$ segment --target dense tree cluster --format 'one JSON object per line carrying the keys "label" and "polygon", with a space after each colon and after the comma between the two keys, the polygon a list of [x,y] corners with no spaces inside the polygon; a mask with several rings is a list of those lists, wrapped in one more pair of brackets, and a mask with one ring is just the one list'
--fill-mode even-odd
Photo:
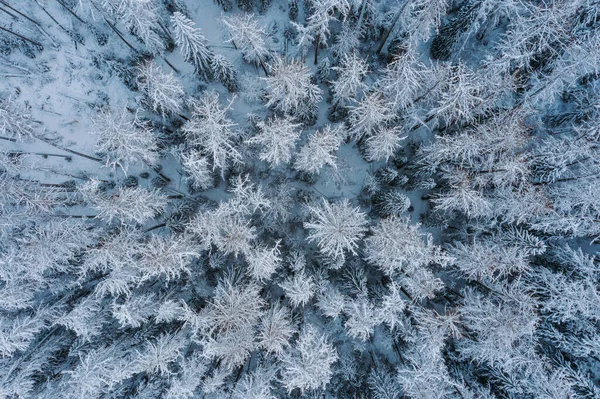
{"label": "dense tree cluster", "polygon": [[600,108],[600,2],[589,0],[240,0],[71,0],[23,2],[0,0],[0,398],[214,398],[535,399],[600,398]]}

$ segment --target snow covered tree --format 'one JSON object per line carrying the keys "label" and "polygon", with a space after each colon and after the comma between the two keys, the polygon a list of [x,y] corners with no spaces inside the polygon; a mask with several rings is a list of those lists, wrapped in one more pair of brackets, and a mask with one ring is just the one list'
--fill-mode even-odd
{"label": "snow covered tree", "polygon": [[403,296],[400,288],[396,282],[393,281],[387,286],[388,292],[381,297],[380,304],[376,309],[377,315],[379,321],[386,324],[392,332],[396,327],[400,327],[404,323],[403,311],[407,308],[407,303]]}
{"label": "snow covered tree", "polygon": [[265,78],[268,88],[266,96],[267,101],[265,106],[270,107],[287,115],[295,116],[298,120],[309,120],[314,116],[317,103],[321,101],[322,97],[322,92],[320,88],[312,82],[311,74],[309,68],[297,61],[292,61],[286,62],[282,57],[275,57],[270,65],[271,75]]}
{"label": "snow covered tree", "polygon": [[491,90],[490,83],[490,79],[485,80],[480,78],[476,72],[471,72],[463,63],[456,66],[452,66],[447,69],[444,68],[440,70],[442,75],[439,80],[444,82],[443,87],[440,88],[441,94],[438,105],[428,112],[428,117],[434,117],[442,120],[447,124],[461,120],[465,122],[471,122],[476,116],[478,111],[482,113],[484,104],[491,101],[490,94]]}
{"label": "snow covered tree", "polygon": [[545,4],[517,4],[512,14],[512,22],[496,49],[499,56],[489,60],[488,64],[498,71],[503,72],[516,68],[521,69],[531,69],[530,63],[536,56],[545,52],[554,53],[554,46],[564,46],[568,36],[568,24],[564,23],[571,18],[570,13],[574,10],[562,4],[555,7]]}
{"label": "snow covered tree", "polygon": [[279,267],[281,263],[281,260],[279,246],[279,241],[272,249],[259,247],[252,249],[245,255],[248,263],[248,274],[255,279],[259,281],[268,281]]}
{"label": "snow covered tree", "polygon": [[439,247],[432,243],[432,235],[420,233],[419,224],[411,224],[408,218],[392,216],[381,220],[377,226],[372,228],[372,235],[365,239],[365,259],[379,268],[390,276],[397,271],[403,270],[409,273],[414,270],[436,263],[446,265],[448,260]]}
{"label": "snow covered tree", "polygon": [[186,341],[181,334],[163,334],[153,341],[147,342],[142,352],[137,351],[137,355],[135,361],[135,367],[136,371],[151,374],[158,374],[162,376],[172,375],[171,364],[175,362],[182,354],[182,348],[186,345]]}
{"label": "snow covered tree", "polygon": [[13,318],[4,317],[0,318],[0,354],[4,357],[12,357],[15,353],[25,351],[38,333],[47,326],[42,315],[42,314],[31,316],[17,316]]}
{"label": "snow covered tree", "polygon": [[314,295],[316,287],[312,278],[306,275],[304,271],[296,272],[292,277],[287,278],[284,282],[280,284],[291,303],[295,307],[300,307],[306,305]]}
{"label": "snow covered tree", "polygon": [[260,131],[257,135],[247,140],[246,143],[251,144],[257,144],[261,145],[263,149],[259,155],[260,159],[270,163],[271,167],[277,166],[282,163],[289,163],[295,148],[296,142],[300,136],[299,128],[301,124],[295,123],[289,118],[279,118],[275,117],[265,122],[263,121],[256,123]]}
{"label": "snow covered tree", "polygon": [[379,317],[372,303],[366,298],[362,297],[355,300],[350,301],[347,303],[345,312],[348,316],[348,318],[344,325],[347,330],[347,334],[353,338],[365,341],[373,334],[375,325],[379,324]]}
{"label": "snow covered tree", "polygon": [[[334,45],[331,47],[331,51],[334,55],[336,60],[340,60],[345,56],[355,51],[359,48],[361,42],[360,38],[364,31],[362,31],[349,20],[342,21],[342,28],[336,36]],[[369,1],[369,0],[362,2],[365,7]],[[360,10],[364,10],[363,6]]]}
{"label": "snow covered tree", "polygon": [[392,190],[379,193],[373,198],[373,207],[380,215],[385,217],[392,216],[400,216],[410,208],[411,202],[409,198],[399,190]]}
{"label": "snow covered tree", "polygon": [[301,49],[303,58],[306,56],[309,46],[315,45],[314,62],[315,66],[318,61],[318,50],[321,45],[326,46],[330,35],[329,22],[336,19],[325,10],[315,10],[309,17],[305,26],[292,22],[298,33],[298,47]]}
{"label": "snow covered tree", "polygon": [[78,352],[78,361],[72,370],[67,370],[67,378],[60,390],[61,394],[66,394],[67,397],[86,397],[97,398],[100,392],[108,392],[108,387],[117,384],[125,379],[132,377],[135,373],[134,365],[132,360],[128,358],[129,353],[124,353],[123,348],[118,348],[113,345],[105,348],[93,349],[85,353]]}
{"label": "snow covered tree", "polygon": [[213,171],[218,168],[223,172],[232,163],[236,163],[241,161],[241,155],[233,145],[233,140],[237,134],[232,128],[237,125],[226,116],[232,106],[233,98],[226,107],[221,106],[218,93],[214,92],[209,92],[199,100],[192,103],[193,108],[190,120],[185,123],[182,129],[187,138],[190,145],[199,147],[201,154],[211,157],[213,162]]}
{"label": "snow covered tree", "polygon": [[363,236],[366,230],[367,219],[364,213],[360,212],[359,208],[353,208],[347,199],[340,202],[331,204],[324,199],[321,206],[309,206],[307,207],[310,212],[310,220],[304,223],[304,227],[310,230],[308,237],[309,242],[316,241],[322,253],[333,258],[343,259],[346,251],[356,254],[356,250],[358,246],[358,242]]}
{"label": "snow covered tree", "polygon": [[273,384],[276,381],[277,367],[261,365],[245,376],[235,388],[231,399],[243,399],[247,398],[264,399],[274,399],[275,397],[272,392]]}
{"label": "snow covered tree", "polygon": [[412,49],[408,49],[406,53],[397,58],[384,69],[381,77],[377,80],[376,85],[385,95],[389,99],[393,109],[402,111],[406,110],[412,105],[421,89],[426,83],[432,72],[422,63],[418,59],[416,53]]}
{"label": "snow covered tree", "polygon": [[333,97],[336,105],[344,105],[350,101],[356,99],[360,91],[366,87],[363,81],[364,77],[368,74],[368,67],[365,60],[361,59],[354,50],[350,55],[346,54],[342,55],[339,66],[331,68],[337,72],[337,79],[332,83]]}
{"label": "snow covered tree", "polygon": [[110,196],[99,191],[100,180],[91,180],[84,185],[80,187],[80,192],[85,202],[95,209],[99,211],[97,217],[104,220],[110,224],[113,220],[117,219],[124,223],[135,223],[142,224],[154,218],[165,210],[167,203],[166,196],[156,191],[151,191],[138,187],[133,188],[127,187],[122,187],[114,194]]}
{"label": "snow covered tree", "polygon": [[130,285],[137,281],[138,275],[134,266],[137,264],[142,246],[142,231],[132,226],[125,225],[111,235],[103,239],[101,245],[90,248],[87,250],[80,269],[78,272],[82,279],[89,275],[99,272],[108,273],[107,278],[96,286],[95,290],[95,294],[101,297],[108,293],[113,296],[126,295],[130,293]]}
{"label": "snow covered tree", "polygon": [[394,31],[396,26],[402,26],[401,32],[406,33],[405,41],[408,48],[413,48],[423,41],[427,41],[440,24],[443,14],[444,16],[449,5],[448,0],[435,0],[431,1],[423,0],[410,0],[396,5],[396,11],[392,19],[391,24],[384,37],[376,53],[380,53],[390,35]]}
{"label": "snow covered tree", "polygon": [[17,105],[17,104],[13,98],[10,97],[0,101],[0,135],[19,141],[31,140],[35,134],[32,117],[29,110],[25,107]]}
{"label": "snow covered tree", "polygon": [[102,4],[105,10],[119,19],[123,20],[127,28],[140,38],[150,53],[157,55],[161,53],[165,49],[165,45],[158,31],[160,25],[156,0],[102,0]]}
{"label": "snow covered tree", "polygon": [[92,338],[99,335],[102,331],[103,324],[108,320],[103,310],[99,299],[91,297],[86,297],[75,304],[71,309],[56,320],[55,324],[63,326],[72,331],[85,342],[91,342]]}
{"label": "snow covered tree", "polygon": [[356,106],[350,106],[349,122],[351,127],[350,131],[356,140],[365,136],[369,136],[373,134],[379,129],[394,120],[395,116],[393,110],[389,105],[387,101],[380,92],[375,91],[367,94],[364,97]]}
{"label": "snow covered tree", "polygon": [[314,44],[315,48],[314,59],[314,64],[317,65],[318,59],[318,52],[319,46],[326,46],[330,35],[329,22],[336,20],[334,14],[337,10],[345,17],[350,9],[349,3],[345,0],[334,1],[330,0],[318,0],[311,3],[312,9],[311,15],[307,19],[305,26],[292,22],[299,34],[298,47],[302,49],[304,57],[309,46]]}
{"label": "snow covered tree", "polygon": [[249,221],[245,220],[239,215],[232,214],[226,210],[219,208],[216,212],[210,211],[198,214],[194,219],[190,227],[193,232],[204,246],[208,248],[214,245],[221,251],[225,253],[230,253],[236,256],[240,254],[250,254],[252,241],[256,238],[256,228],[250,225]]}
{"label": "snow covered tree", "polygon": [[196,69],[196,72],[207,81],[212,74],[212,65],[213,53],[207,46],[208,41],[202,34],[200,29],[194,27],[194,22],[179,12],[175,12],[171,18],[171,22],[174,28],[175,43],[180,47],[180,51],[185,60],[192,63]]}
{"label": "snow covered tree", "polygon": [[189,357],[184,359],[180,364],[181,370],[177,377],[170,380],[171,384],[166,394],[167,399],[193,398],[195,390],[202,384],[201,378],[207,370],[208,366],[197,350]]}
{"label": "snow covered tree", "polygon": [[324,128],[317,131],[309,136],[306,144],[301,148],[296,157],[294,168],[300,171],[314,174],[318,174],[320,169],[325,165],[336,168],[336,157],[334,154],[339,148],[343,142],[346,133],[341,125],[332,126],[328,124]]}
{"label": "snow covered tree", "polygon": [[164,119],[167,114],[180,113],[183,109],[185,92],[183,88],[173,74],[164,72],[160,66],[151,60],[139,66],[137,77],[137,84],[140,89],[146,96],[146,100],[153,111],[159,113]]}
{"label": "snow covered tree", "polygon": [[532,254],[521,246],[513,245],[508,245],[497,239],[477,239],[472,244],[466,245],[460,242],[455,244],[449,251],[450,256],[452,256],[454,265],[468,278],[478,280],[488,279],[492,281],[521,272],[528,271],[530,267],[528,257]]}
{"label": "snow covered tree", "polygon": [[267,34],[264,28],[260,26],[258,20],[255,19],[253,14],[244,13],[222,18],[222,21],[230,37],[229,41],[239,50],[241,51],[244,58],[247,62],[261,66],[267,77],[268,73],[265,63],[269,57],[270,51],[266,42]]}
{"label": "snow covered tree", "polygon": [[337,350],[327,341],[326,337],[320,334],[314,326],[310,325],[306,325],[301,333],[297,342],[293,350],[289,350],[282,357],[282,363],[283,367],[282,376],[284,386],[290,392],[297,388],[303,393],[308,390],[323,388],[328,384],[333,375],[332,364],[338,360]]}
{"label": "snow covered tree", "polygon": [[483,194],[480,190],[475,189],[471,187],[469,179],[459,175],[457,179],[463,177],[458,183],[447,192],[439,194],[433,201],[437,209],[446,212],[458,211],[464,213],[467,217],[472,218],[484,216],[490,212],[491,208],[491,203]]}
{"label": "snow covered tree", "polygon": [[211,74],[213,78],[222,83],[226,87],[229,92],[237,92],[237,76],[236,71],[231,63],[228,59],[223,56],[219,54],[215,54],[211,60]]}
{"label": "snow covered tree", "polygon": [[[252,257],[258,255],[251,251],[252,241],[256,238],[257,230],[250,222],[249,217],[259,210],[264,211],[270,207],[270,202],[265,197],[260,186],[256,187],[246,178],[239,177],[233,181],[230,191],[233,195],[227,202],[223,202],[215,209],[199,212],[189,225],[189,229],[206,248],[210,248],[214,244],[217,249],[226,253],[231,253],[236,256],[241,254]],[[269,262],[273,261],[272,256],[266,256]],[[257,256],[262,257],[262,253]],[[261,270],[260,274],[265,271]]]}
{"label": "snow covered tree", "polygon": [[191,274],[191,263],[200,255],[201,248],[188,236],[166,237],[152,236],[146,244],[141,250],[142,253],[139,262],[138,267],[141,273],[141,281],[154,278],[163,277],[167,283],[171,280],[180,278],[184,274]]}
{"label": "snow covered tree", "polygon": [[290,345],[290,341],[296,329],[292,323],[289,312],[287,308],[278,304],[274,304],[265,314],[262,318],[259,326],[258,341],[258,346],[269,354],[280,356],[284,353],[284,349]]}
{"label": "snow covered tree", "polygon": [[198,151],[194,150],[191,150],[179,153],[179,157],[181,160],[181,165],[188,175],[192,185],[196,189],[206,190],[214,185],[212,172],[209,165],[209,160]]}
{"label": "snow covered tree", "polygon": [[93,126],[92,133],[99,137],[96,146],[97,150],[104,155],[104,162],[106,166],[115,169],[119,167],[127,174],[130,164],[143,163],[152,166],[158,163],[158,147],[156,138],[148,124],[139,118],[137,112],[131,113],[126,106],[119,112],[115,112],[101,108],[93,120]]}
{"label": "snow covered tree", "polygon": [[218,358],[222,360],[224,365],[231,368],[238,367],[243,364],[255,346],[254,339],[254,329],[263,314],[264,300],[259,296],[260,287],[255,284],[234,284],[230,279],[220,280],[216,288],[216,292],[210,303],[198,314],[191,320],[198,330],[199,340],[204,348],[203,356],[209,359]]}
{"label": "snow covered tree", "polygon": [[121,328],[131,327],[133,328],[137,328],[148,321],[155,311],[155,298],[150,295],[138,295],[140,296],[128,297],[121,303],[113,302],[112,307],[112,315],[120,324]]}
{"label": "snow covered tree", "polygon": [[419,347],[411,350],[405,356],[405,364],[401,365],[398,370],[398,381],[402,390],[409,398],[420,399],[430,398],[433,399],[441,399],[450,397],[451,393],[451,380],[447,370],[438,344],[430,349],[424,345],[419,345]]}
{"label": "snow covered tree", "polygon": [[385,127],[380,129],[374,134],[368,137],[365,143],[365,156],[368,161],[372,161],[383,160],[387,162],[390,157],[400,148],[400,142],[408,137],[407,136],[401,137],[400,134],[400,129],[396,127]]}
{"label": "snow covered tree", "polygon": [[334,287],[329,286],[326,287],[324,292],[318,295],[316,304],[322,314],[328,317],[335,318],[339,317],[340,315],[346,307],[346,299],[342,293]]}
{"label": "snow covered tree", "polygon": [[459,349],[462,355],[479,362],[486,362],[492,365],[499,365],[508,369],[512,366],[512,358],[519,356],[531,349],[527,346],[534,344],[533,339],[534,332],[539,319],[536,313],[537,301],[531,295],[524,291],[522,285],[517,282],[512,285],[501,285],[494,296],[486,296],[473,290],[466,290],[463,306],[461,308],[461,317],[464,321],[466,326],[473,334],[473,339],[463,342]]}

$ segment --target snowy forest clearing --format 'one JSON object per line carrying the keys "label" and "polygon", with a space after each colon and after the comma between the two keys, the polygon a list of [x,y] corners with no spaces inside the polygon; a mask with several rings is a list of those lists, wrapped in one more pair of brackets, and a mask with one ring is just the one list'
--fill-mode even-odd
{"label": "snowy forest clearing", "polygon": [[600,115],[599,102],[600,1],[577,0],[0,0],[0,398],[370,398],[379,399],[600,398],[600,272],[597,242],[600,232]]}

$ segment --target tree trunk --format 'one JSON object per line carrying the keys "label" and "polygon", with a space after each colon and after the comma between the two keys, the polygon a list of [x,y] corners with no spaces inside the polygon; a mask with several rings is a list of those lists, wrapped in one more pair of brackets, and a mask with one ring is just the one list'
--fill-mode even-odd
{"label": "tree trunk", "polygon": [[163,228],[161,227],[166,227],[166,223],[163,223],[156,225],[145,230],[144,232],[147,233],[156,229]]}
{"label": "tree trunk", "polygon": [[40,26],[40,24],[38,22],[24,14],[15,9],[9,5],[9,4],[2,0],[0,0],[0,3],[4,5],[8,8],[25,18],[31,22],[38,26]]}
{"label": "tree trunk", "polygon": [[111,28],[121,39],[130,49],[137,53],[138,53],[138,50],[134,47],[127,41],[113,24],[111,24],[103,15],[103,17],[105,21]]}
{"label": "tree trunk", "polygon": [[269,76],[269,74],[264,63],[262,59],[259,58],[259,62],[265,74],[265,76]]}
{"label": "tree trunk", "polygon": [[166,57],[162,56],[164,57],[162,57],[166,64],[178,74],[179,74],[180,71],[168,61]]}
{"label": "tree trunk", "polygon": [[359,17],[356,25],[356,29],[359,31],[360,31],[366,7],[366,4],[368,0],[363,0],[361,9]]}
{"label": "tree trunk", "polygon": [[26,37],[7,29],[2,27],[0,27],[0,30],[4,31],[13,35],[21,39],[37,46],[41,49],[43,50],[43,45]]}
{"label": "tree trunk", "polygon": [[9,15],[14,19],[18,21],[18,17],[14,14],[13,14],[10,12],[0,7],[0,11],[1,11]]}
{"label": "tree trunk", "polygon": [[64,8],[73,16],[78,20],[83,23],[87,25],[87,22],[85,21],[81,18],[61,0],[57,0],[58,3]]}
{"label": "tree trunk", "polygon": [[317,35],[315,39],[315,46],[314,61],[314,65],[317,65],[318,61],[318,53],[319,49],[320,35]]}
{"label": "tree trunk", "polygon": [[398,12],[395,17],[392,25],[388,31],[386,33],[381,43],[376,52],[376,54],[380,54],[387,40],[394,29],[396,24],[398,21],[400,16],[404,10],[405,8],[411,0],[406,0],[402,7],[401,8]]}

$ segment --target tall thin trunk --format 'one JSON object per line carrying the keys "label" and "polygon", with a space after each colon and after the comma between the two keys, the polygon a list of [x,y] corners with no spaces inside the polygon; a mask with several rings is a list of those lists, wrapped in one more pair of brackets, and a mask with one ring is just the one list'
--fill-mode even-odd
{"label": "tall thin trunk", "polygon": [[85,154],[60,146],[56,144],[52,143],[52,141],[42,138],[38,137],[38,139],[44,142],[49,145],[59,149],[79,156],[85,158],[101,163],[103,162],[102,159]]}
{"label": "tall thin trunk", "polygon": [[24,14],[9,5],[9,4],[2,0],[0,0],[1,5],[2,4],[16,13],[21,16],[25,18],[36,25],[40,26],[40,24],[38,22]]}
{"label": "tall thin trunk", "polygon": [[46,158],[49,157],[60,157],[65,159],[70,162],[73,158],[69,155],[58,154],[50,153],[35,152],[21,151],[13,151],[15,152],[10,152],[7,154],[12,155],[23,155],[27,154],[34,155],[38,155]]}
{"label": "tall thin trunk", "polygon": [[149,167],[163,180],[168,183],[172,182],[171,181],[171,179],[160,172],[160,171],[157,167],[145,162],[145,164]]}
{"label": "tall thin trunk", "polygon": [[13,19],[18,20],[18,17],[14,14],[13,14],[10,12],[0,7],[0,11],[1,11],[11,16]]}
{"label": "tall thin trunk", "polygon": [[167,37],[170,41],[174,42],[174,41],[168,29],[164,26],[160,20],[156,21],[163,32]]}
{"label": "tall thin trunk", "polygon": [[82,19],[62,1],[61,0],[57,0],[58,3],[64,8],[73,16],[78,20],[83,23],[87,25],[87,22]]}
{"label": "tall thin trunk", "polygon": [[48,17],[53,20],[56,24],[58,26],[66,33],[70,36],[71,36],[72,32],[68,29],[63,26],[42,6],[36,0],[36,2]]}
{"label": "tall thin trunk", "polygon": [[180,71],[167,60],[166,57],[162,56],[164,57],[162,57],[166,64],[174,71],[175,71],[178,75]]}
{"label": "tall thin trunk", "polygon": [[21,39],[37,46],[41,49],[43,50],[43,45],[37,42],[19,34],[12,31],[8,29],[1,27],[0,26],[0,30],[4,31],[13,35]]}
{"label": "tall thin trunk", "polygon": [[130,49],[137,53],[138,53],[138,50],[126,40],[116,27],[107,20],[106,17],[102,16],[105,21],[111,28],[120,38]]}
{"label": "tall thin trunk", "polygon": [[320,38],[320,34],[316,36],[315,41],[315,47],[314,60],[314,64],[317,65],[318,59],[318,55]]}
{"label": "tall thin trunk", "polygon": [[393,23],[389,30],[386,33],[381,43],[376,52],[376,54],[380,54],[387,40],[394,29],[399,19],[405,8],[410,2],[412,0],[405,0],[405,2],[401,8],[396,15]]}
{"label": "tall thin trunk", "polygon": [[364,16],[365,11],[366,7],[366,4],[368,0],[363,0],[361,9],[360,13],[359,18],[356,25],[357,30],[360,32],[360,30]]}
{"label": "tall thin trunk", "polygon": [[265,76],[269,76],[269,74],[264,63],[262,59],[259,58],[259,62],[265,74]]}
{"label": "tall thin trunk", "polygon": [[144,232],[147,233],[154,230],[164,227],[166,227],[166,223],[162,223],[157,225],[156,225],[145,230]]}

